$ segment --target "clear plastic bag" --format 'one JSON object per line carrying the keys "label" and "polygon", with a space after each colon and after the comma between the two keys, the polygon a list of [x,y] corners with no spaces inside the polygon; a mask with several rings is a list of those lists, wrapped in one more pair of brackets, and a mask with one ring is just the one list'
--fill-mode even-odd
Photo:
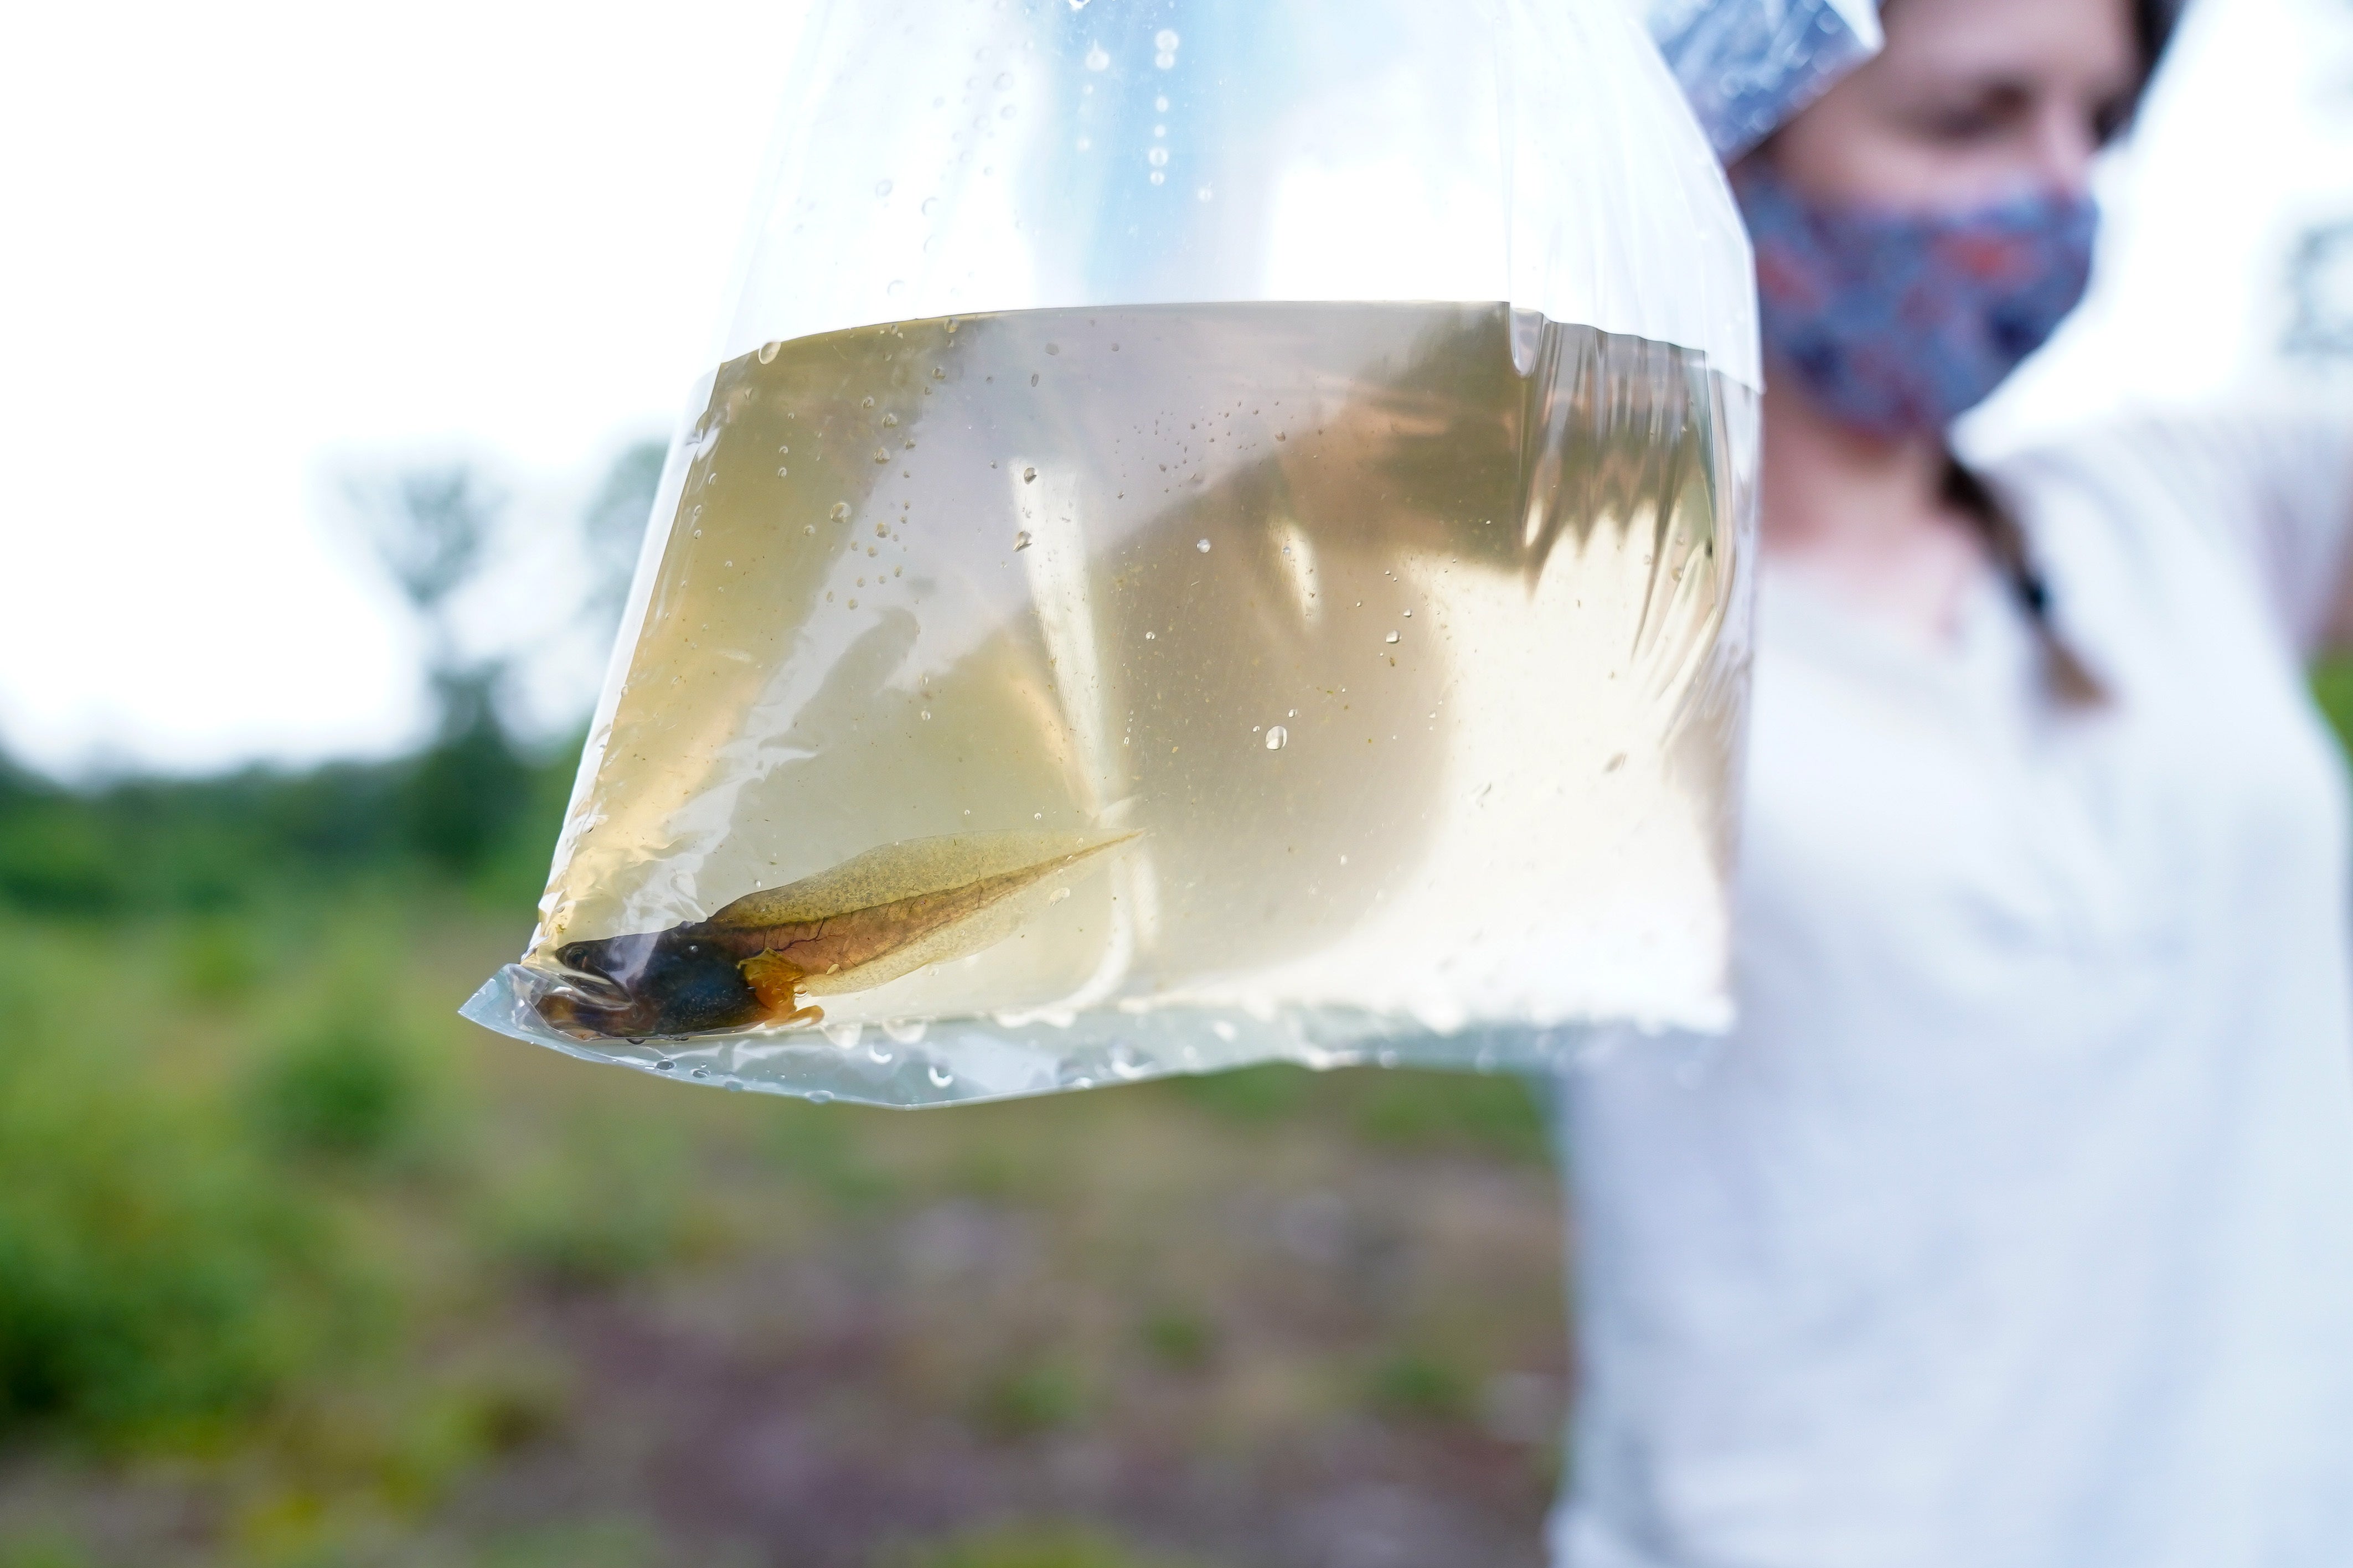
{"label": "clear plastic bag", "polygon": [[1714,1027],[1725,1023],[1726,879],[1745,692],[1757,357],[1747,246],[1711,150],[1637,20],[1614,0],[1240,4],[1229,0],[827,0],[809,23],[719,362],[675,443],[531,950],[475,995],[470,1017],[581,1055],[730,1085],[897,1105],[987,1098],[1267,1060],[1527,1063],[1602,1019]]}

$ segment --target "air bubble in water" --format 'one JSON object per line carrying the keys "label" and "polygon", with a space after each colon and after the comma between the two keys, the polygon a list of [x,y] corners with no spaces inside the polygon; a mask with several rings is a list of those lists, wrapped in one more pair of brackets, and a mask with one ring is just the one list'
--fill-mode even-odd
{"label": "air bubble in water", "polygon": [[1165,184],[1166,175],[1162,171],[1155,170],[1149,175],[1149,182],[1155,186]]}
{"label": "air bubble in water", "polygon": [[889,460],[889,454],[884,448],[878,447],[872,456],[872,460],[878,464],[886,464]]}
{"label": "air bubble in water", "polygon": [[887,285],[886,293],[889,297],[896,298],[904,294],[906,287],[905,281],[902,279],[893,279]]}
{"label": "air bubble in water", "polygon": [[994,80],[994,86],[1000,90],[1008,89],[1012,86],[1014,79],[1009,71],[999,74]]}
{"label": "air bubble in water", "polygon": [[1169,153],[1166,148],[1155,145],[1147,154],[1147,161],[1155,167],[1165,166],[1169,162]]}
{"label": "air bubble in water", "polygon": [[1399,633],[1391,630],[1385,637],[1385,642],[1393,645],[1398,643],[1400,639]]}
{"label": "air bubble in water", "polygon": [[1083,62],[1087,69],[1093,71],[1102,71],[1107,68],[1110,63],[1110,57],[1099,45],[1091,47],[1084,58]]}
{"label": "air bubble in water", "polygon": [[1154,41],[1155,48],[1164,51],[1172,51],[1177,48],[1181,41],[1179,36],[1172,29],[1164,28],[1155,35]]}
{"label": "air bubble in water", "polygon": [[847,501],[838,501],[830,510],[829,516],[836,521],[845,520],[849,516],[850,509]]}
{"label": "air bubble in water", "polygon": [[920,1042],[928,1031],[925,1020],[916,1020],[885,1022],[882,1026],[884,1033],[892,1040],[901,1044],[913,1044]]}
{"label": "air bubble in water", "polygon": [[1211,542],[1205,537],[1197,542],[1197,549],[1199,552],[1206,553],[1209,552],[1212,548]]}
{"label": "air bubble in water", "polygon": [[877,183],[874,188],[874,195],[878,197],[888,197],[892,193],[893,186],[892,181],[885,179]]}
{"label": "air bubble in water", "polygon": [[954,1072],[943,1064],[934,1063],[928,1069],[927,1075],[931,1082],[936,1087],[944,1089],[954,1083]]}
{"label": "air bubble in water", "polygon": [[929,216],[938,207],[939,199],[936,195],[925,199],[921,205],[920,211],[923,216]]}
{"label": "air bubble in water", "polygon": [[1271,751],[1282,750],[1287,743],[1287,731],[1282,725],[1274,725],[1267,731],[1265,741],[1266,748]]}
{"label": "air bubble in water", "polygon": [[879,1065],[886,1065],[894,1059],[894,1053],[879,1042],[869,1046],[867,1053],[869,1059]]}
{"label": "air bubble in water", "polygon": [[655,1064],[658,1070],[664,1072],[670,1072],[675,1070],[676,1064],[672,1059],[664,1058],[659,1060]]}
{"label": "air bubble in water", "polygon": [[1017,552],[1028,550],[1032,542],[1032,537],[1028,530],[1017,531],[1013,547]]}
{"label": "air bubble in water", "polygon": [[834,1098],[831,1092],[824,1089],[811,1089],[807,1095],[807,1101],[814,1105],[823,1105],[830,1102]]}
{"label": "air bubble in water", "polygon": [[1034,481],[1037,477],[1037,469],[1033,467],[1025,467],[1022,477],[1025,483]]}
{"label": "air bubble in water", "polygon": [[1061,903],[1069,899],[1071,895],[1071,890],[1067,887],[1062,887],[1055,889],[1049,897],[1047,901],[1050,905]]}
{"label": "air bubble in water", "polygon": [[758,352],[758,358],[762,363],[769,363],[775,360],[782,346],[780,342],[772,341],[763,344]]}

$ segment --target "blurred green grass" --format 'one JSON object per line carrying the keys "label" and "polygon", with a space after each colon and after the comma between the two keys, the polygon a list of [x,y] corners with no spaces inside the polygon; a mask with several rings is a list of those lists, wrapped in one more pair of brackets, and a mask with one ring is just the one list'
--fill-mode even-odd
{"label": "blurred green grass", "polygon": [[[1324,1561],[1303,1519],[1330,1498],[1417,1491],[1440,1521],[1422,1559],[1534,1563],[1565,1363],[1547,1135],[1525,1088],[1511,1079],[1277,1067],[947,1113],[889,1113],[653,1085],[481,1035],[452,1016],[472,984],[521,946],[570,768],[481,731],[440,742],[471,756],[75,791],[0,769],[0,1567],[796,1564],[867,1568],[1201,1568]],[[2353,734],[2353,663],[2321,670],[2314,691],[2340,734]],[[436,819],[470,808],[453,776],[496,798],[471,827]],[[736,1452],[772,1454],[749,1481],[721,1477]]]}
{"label": "blurred green grass", "polygon": [[[536,758],[482,723],[403,761],[73,790],[0,766],[0,1566],[809,1563],[878,1568],[1149,1568],[1265,1562],[1245,1509],[1209,1551],[1175,1553],[1136,1542],[1207,1539],[1177,1511],[1040,1481],[1008,1522],[958,1521],[938,1466],[981,1467],[1008,1496],[1074,1452],[1151,1479],[1298,1448],[1314,1433],[1392,1432],[1398,1444],[1490,1445],[1474,1409],[1480,1371],[1559,1361],[1542,1125],[1514,1080],[1276,1068],[953,1113],[888,1113],[651,1085],[480,1034],[452,1012],[482,973],[520,949],[569,780],[570,757]],[[804,1522],[682,1503],[658,1452],[702,1452],[696,1424],[729,1416],[730,1380],[793,1368],[776,1407],[810,1411],[818,1445],[902,1500],[799,1549]],[[1501,1170],[1517,1184],[1517,1237],[1458,1223],[1449,1195]],[[712,1339],[730,1369],[690,1400],[631,1335],[674,1358]],[[1398,1261],[1459,1247],[1497,1259],[1498,1300],[1455,1301],[1462,1270]],[[1327,1481],[1269,1463],[1257,1508]],[[1541,1505],[1542,1474],[1511,1479],[1523,1513]]]}

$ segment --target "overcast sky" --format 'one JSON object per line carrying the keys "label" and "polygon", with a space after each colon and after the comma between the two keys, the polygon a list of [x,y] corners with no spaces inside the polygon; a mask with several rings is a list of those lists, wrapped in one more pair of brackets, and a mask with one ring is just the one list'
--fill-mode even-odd
{"label": "overcast sky", "polygon": [[[801,1],[671,0],[663,6],[436,0],[379,7],[225,2],[27,8],[0,57],[0,448],[8,479],[0,523],[0,747],[48,768],[216,766],[246,759],[383,752],[414,741],[425,721],[413,634],[338,515],[339,475],[414,458],[481,457],[511,477],[526,523],[554,528],[628,438],[667,431],[707,355]],[[2341,0],[2203,0],[2118,191],[2121,216],[2095,306],[1996,421],[2010,431],[2090,414],[2120,395],[2196,397],[2247,379],[2283,330],[2279,274],[2289,238],[2320,218],[2353,216],[2353,6]]]}

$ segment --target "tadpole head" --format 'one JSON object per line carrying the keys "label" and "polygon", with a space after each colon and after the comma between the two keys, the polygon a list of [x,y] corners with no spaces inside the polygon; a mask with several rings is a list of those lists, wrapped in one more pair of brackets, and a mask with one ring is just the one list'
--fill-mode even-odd
{"label": "tadpole head", "polygon": [[662,931],[577,942],[558,948],[555,957],[568,973],[566,983],[542,997],[537,1009],[553,1026],[580,1039],[695,1035],[746,1027],[765,1016],[759,999],[742,973],[735,957],[691,924]]}

